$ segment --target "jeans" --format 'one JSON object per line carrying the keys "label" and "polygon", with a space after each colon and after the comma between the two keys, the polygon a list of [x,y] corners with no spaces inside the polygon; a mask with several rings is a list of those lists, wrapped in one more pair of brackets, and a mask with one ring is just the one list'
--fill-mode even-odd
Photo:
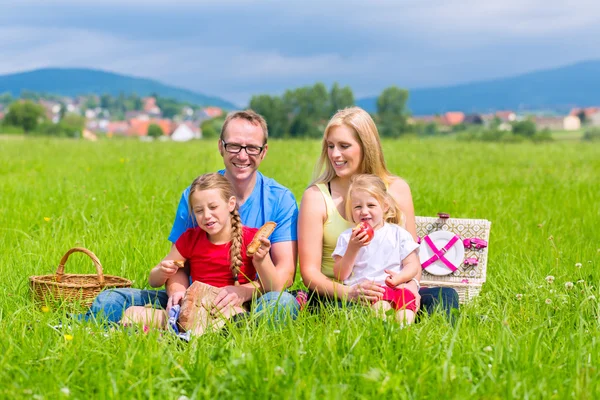
{"label": "jeans", "polygon": [[446,314],[449,320],[453,321],[454,317],[452,313],[454,309],[458,310],[459,306],[459,296],[455,289],[446,287],[428,287],[419,289],[419,293],[421,296],[421,309],[426,311],[430,315],[438,309]]}
{"label": "jeans", "polygon": [[113,323],[118,323],[121,319],[125,310],[132,306],[144,306],[152,303],[155,307],[166,308],[168,299],[167,294],[165,290],[144,290],[129,288],[123,288],[121,289],[111,289],[103,291],[97,296],[87,313],[83,315],[78,316],[78,319],[82,319],[86,321],[104,319],[108,322]]}
{"label": "jeans", "polygon": [[[128,288],[123,289],[111,289],[103,291],[97,296],[92,305],[86,314],[77,316],[78,319],[89,321],[104,318],[107,322],[114,323],[118,323],[121,319],[125,310],[132,306],[144,306],[152,303],[155,307],[166,308],[168,297],[165,290],[144,290]],[[284,322],[286,318],[296,319],[299,311],[299,305],[294,296],[287,292],[268,292],[257,299],[255,306],[255,312],[262,317],[267,317],[276,324]]]}
{"label": "jeans", "polygon": [[[433,314],[436,310],[443,311],[451,322],[456,319],[451,310],[458,310],[459,306],[459,296],[455,289],[444,287],[429,287],[418,290],[421,297],[421,310],[426,311],[429,315]],[[309,292],[309,309],[314,310],[323,304],[330,305],[338,308],[351,307],[357,304],[352,302],[345,302],[339,299],[335,299],[326,296],[322,296],[315,292]]]}

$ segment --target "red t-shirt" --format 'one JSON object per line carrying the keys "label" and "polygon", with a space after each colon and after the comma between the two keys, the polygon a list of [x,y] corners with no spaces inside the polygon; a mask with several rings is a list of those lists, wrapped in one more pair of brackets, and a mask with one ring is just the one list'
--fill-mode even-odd
{"label": "red t-shirt", "polygon": [[[224,244],[217,245],[210,242],[207,233],[200,228],[198,227],[186,230],[175,243],[176,248],[185,259],[189,261],[190,267],[190,273],[192,281],[197,281],[217,287],[222,287],[234,284],[229,258],[229,251],[231,242]],[[256,271],[252,263],[251,258],[246,255],[246,248],[253,238],[258,229],[244,226],[242,237],[242,264],[238,278],[240,285],[256,279]]]}

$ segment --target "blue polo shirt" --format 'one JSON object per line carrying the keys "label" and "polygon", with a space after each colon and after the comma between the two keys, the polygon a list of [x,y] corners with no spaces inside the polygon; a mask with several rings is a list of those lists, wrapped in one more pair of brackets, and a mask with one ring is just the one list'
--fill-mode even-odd
{"label": "blue polo shirt", "polygon": [[[273,243],[297,240],[297,229],[298,207],[294,196],[291,191],[274,180],[266,177],[257,171],[256,183],[251,195],[239,209],[242,222],[246,227],[259,228],[268,221],[275,221],[277,225],[269,240]],[[188,229],[197,226],[194,216],[189,213],[189,200],[190,186],[183,191],[179,204],[171,232],[168,239],[173,243]],[[226,171],[220,169],[219,173],[223,175]]]}

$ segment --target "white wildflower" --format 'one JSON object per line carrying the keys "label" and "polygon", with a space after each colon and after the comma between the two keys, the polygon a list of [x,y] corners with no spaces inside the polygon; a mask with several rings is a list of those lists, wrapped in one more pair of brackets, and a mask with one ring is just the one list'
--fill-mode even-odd
{"label": "white wildflower", "polygon": [[521,293],[517,294],[516,295],[517,300],[521,301],[520,300],[522,299],[523,295],[524,294],[519,294]]}
{"label": "white wildflower", "polygon": [[581,284],[585,283],[585,280],[581,279],[577,281],[577,284]]}
{"label": "white wildflower", "polygon": [[68,387],[64,387],[60,389],[60,392],[67,396],[71,395],[70,394],[70,391]]}
{"label": "white wildflower", "polygon": [[548,283],[552,284],[554,282],[555,278],[554,276],[550,275],[545,278],[545,279]]}
{"label": "white wildflower", "polygon": [[581,268],[582,267],[582,263],[579,263],[579,262],[575,264],[576,269],[577,268]]}
{"label": "white wildflower", "polygon": [[179,396],[177,400],[188,400],[190,399],[186,396],[184,395],[180,395],[182,396]]}
{"label": "white wildflower", "polygon": [[333,332],[334,334],[338,334],[342,332],[339,330],[334,330]]}
{"label": "white wildflower", "polygon": [[485,346],[487,347],[483,348],[483,351],[488,352],[490,352],[494,349],[490,346]]}
{"label": "white wildflower", "polygon": [[565,282],[565,288],[568,290],[572,289],[574,285],[573,282],[567,281],[569,282]]}
{"label": "white wildflower", "polygon": [[550,304],[552,303],[552,300],[548,298],[548,299],[545,300],[545,303],[549,305]]}
{"label": "white wildflower", "polygon": [[588,298],[588,300],[594,300],[597,298],[593,295],[590,295]]}
{"label": "white wildflower", "polygon": [[283,375],[285,374],[285,370],[280,366],[276,366],[274,369],[274,372],[278,375]]}

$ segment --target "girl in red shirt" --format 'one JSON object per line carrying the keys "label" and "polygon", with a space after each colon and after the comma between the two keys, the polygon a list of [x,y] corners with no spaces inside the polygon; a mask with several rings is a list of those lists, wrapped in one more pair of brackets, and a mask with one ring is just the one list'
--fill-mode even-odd
{"label": "girl in red shirt", "polygon": [[[269,239],[261,238],[261,246],[253,256],[246,255],[246,249],[257,232],[257,228],[249,228],[242,225],[233,188],[225,177],[217,173],[211,173],[197,177],[192,184],[189,197],[190,213],[195,217],[198,227],[188,229],[176,242],[167,256],[150,271],[149,282],[152,287],[159,287],[165,284],[169,298],[167,309],[181,302],[191,279],[218,288],[230,285],[245,286],[252,290],[252,286],[268,290],[276,269],[269,255],[270,245]],[[130,307],[125,312],[124,321],[142,323],[149,326],[166,326],[166,311],[140,307]],[[212,309],[213,314],[220,314],[226,318],[246,311],[242,304],[238,304],[225,310]],[[183,262],[187,262],[185,268],[180,268]],[[196,334],[204,333],[196,330]],[[205,317],[210,319],[210,314]]]}

